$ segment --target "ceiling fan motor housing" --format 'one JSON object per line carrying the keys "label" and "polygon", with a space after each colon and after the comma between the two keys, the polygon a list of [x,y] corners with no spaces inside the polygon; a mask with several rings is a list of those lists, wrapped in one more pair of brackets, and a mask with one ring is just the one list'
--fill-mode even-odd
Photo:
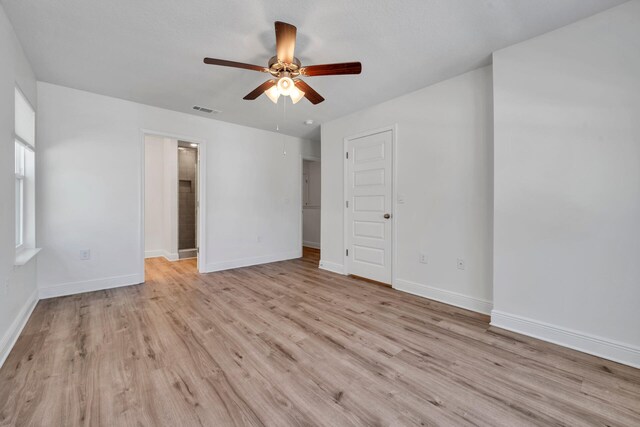
{"label": "ceiling fan motor housing", "polygon": [[301,61],[297,58],[295,56],[292,63],[285,63],[278,60],[277,55],[270,58],[268,65],[269,72],[275,77],[281,77],[283,72],[288,72],[290,77],[296,77],[300,75]]}

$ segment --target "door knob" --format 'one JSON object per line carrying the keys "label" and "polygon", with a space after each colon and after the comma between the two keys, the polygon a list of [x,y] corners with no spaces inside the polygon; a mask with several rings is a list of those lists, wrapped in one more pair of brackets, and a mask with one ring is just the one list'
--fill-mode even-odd
{"label": "door knob", "polygon": [[391,218],[391,215],[389,213],[385,213],[384,216],[385,219],[387,219]]}

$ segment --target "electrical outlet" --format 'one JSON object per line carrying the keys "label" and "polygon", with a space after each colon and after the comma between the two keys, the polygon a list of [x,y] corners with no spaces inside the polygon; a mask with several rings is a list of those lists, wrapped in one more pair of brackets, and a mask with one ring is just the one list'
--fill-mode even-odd
{"label": "electrical outlet", "polygon": [[91,254],[89,249],[83,249],[85,250],[80,250],[79,256],[80,260],[88,260],[91,258]]}
{"label": "electrical outlet", "polygon": [[460,258],[458,258],[457,261],[457,268],[461,270],[464,270],[465,268],[465,264],[464,259]]}
{"label": "electrical outlet", "polygon": [[428,263],[428,259],[426,254],[422,253],[419,256],[419,262],[423,264],[427,264]]}
{"label": "electrical outlet", "polygon": [[262,242],[262,236],[258,235],[260,236],[257,236],[257,241],[258,243]]}

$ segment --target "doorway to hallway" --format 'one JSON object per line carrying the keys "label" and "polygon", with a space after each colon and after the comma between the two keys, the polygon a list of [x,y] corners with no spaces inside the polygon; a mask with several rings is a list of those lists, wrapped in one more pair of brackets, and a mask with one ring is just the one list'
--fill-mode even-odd
{"label": "doorway to hallway", "polygon": [[161,257],[172,262],[191,258],[198,271],[203,272],[205,268],[203,252],[204,214],[201,204],[204,197],[204,145],[202,141],[194,141],[188,138],[152,133],[144,133],[143,140],[144,166],[142,192],[142,228],[141,243],[143,254],[140,269],[144,271],[145,259]]}
{"label": "doorway to hallway", "polygon": [[302,158],[302,240],[303,252],[308,249],[312,249],[319,252],[320,247],[321,213],[321,166],[320,159],[314,158]]}

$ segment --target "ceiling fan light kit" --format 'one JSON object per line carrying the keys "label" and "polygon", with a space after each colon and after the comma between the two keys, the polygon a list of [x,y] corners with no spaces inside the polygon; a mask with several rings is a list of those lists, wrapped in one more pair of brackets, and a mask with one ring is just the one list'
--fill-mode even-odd
{"label": "ceiling fan light kit", "polygon": [[277,86],[279,93],[284,96],[289,96],[292,88],[294,85],[293,80],[289,77],[289,73],[284,71],[282,77],[278,78]]}
{"label": "ceiling fan light kit", "polygon": [[295,105],[304,96],[314,105],[324,101],[324,98],[320,95],[298,76],[318,76],[360,74],[362,67],[360,62],[315,65],[303,67],[299,59],[294,56],[297,30],[295,26],[277,20],[275,24],[276,42],[276,55],[269,60],[268,67],[262,67],[255,65],[211,58],[204,58],[204,64],[216,65],[252,70],[271,74],[274,78],[265,82],[244,97],[245,100],[254,100],[264,93],[272,102],[277,103],[280,96],[289,96]]}
{"label": "ceiling fan light kit", "polygon": [[305,93],[299,89],[294,85],[289,95],[291,99],[293,104],[295,104],[299,101],[304,97]]}
{"label": "ceiling fan light kit", "polygon": [[[277,103],[280,96],[289,96],[294,104],[298,102],[304,97],[305,93],[299,89],[298,89],[293,80],[287,77],[283,77],[278,80],[273,81],[274,84],[268,89],[263,92],[273,103]],[[283,83],[283,79],[288,79],[286,80]]]}
{"label": "ceiling fan light kit", "polygon": [[264,92],[267,96],[273,103],[277,103],[280,96],[280,94],[278,90],[277,85],[274,84],[273,86],[268,89]]}

